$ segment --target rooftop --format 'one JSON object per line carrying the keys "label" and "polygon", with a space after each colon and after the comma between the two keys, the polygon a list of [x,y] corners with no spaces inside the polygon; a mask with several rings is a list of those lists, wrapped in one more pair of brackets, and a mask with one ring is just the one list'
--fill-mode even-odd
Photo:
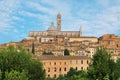
{"label": "rooftop", "polygon": [[40,55],[42,56],[37,56],[38,59],[43,60],[76,60],[87,59],[91,59],[89,57],[85,56],[60,56],[48,55]]}

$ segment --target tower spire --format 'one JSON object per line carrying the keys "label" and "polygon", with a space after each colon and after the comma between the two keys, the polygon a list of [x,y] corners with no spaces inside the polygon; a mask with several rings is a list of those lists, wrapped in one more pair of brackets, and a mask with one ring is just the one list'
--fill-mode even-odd
{"label": "tower spire", "polygon": [[60,11],[57,15],[57,30],[60,31],[61,31],[61,16]]}

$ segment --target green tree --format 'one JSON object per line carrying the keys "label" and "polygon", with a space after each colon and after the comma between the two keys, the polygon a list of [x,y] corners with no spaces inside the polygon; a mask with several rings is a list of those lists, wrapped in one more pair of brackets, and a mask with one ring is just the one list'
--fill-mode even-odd
{"label": "green tree", "polygon": [[66,78],[62,75],[58,75],[60,76],[56,79],[59,80],[66,80]]}
{"label": "green tree", "polygon": [[64,55],[70,55],[69,50],[67,49],[64,50]]}
{"label": "green tree", "polygon": [[19,72],[15,70],[13,70],[9,72],[5,72],[5,80],[28,80],[27,73],[25,71]]}
{"label": "green tree", "polygon": [[44,80],[45,78],[45,70],[43,70],[42,65],[43,64],[39,64],[41,63],[37,60],[31,60],[28,65],[29,66],[27,66],[30,80]]}
{"label": "green tree", "polygon": [[110,80],[109,77],[108,73],[103,79],[104,80]]}
{"label": "green tree", "polygon": [[2,73],[0,69],[0,80],[2,80]]}
{"label": "green tree", "polygon": [[32,80],[44,80],[45,76],[45,72],[42,67],[42,63],[40,61],[32,59],[31,55],[28,53],[26,53],[25,49],[21,47],[15,48],[12,46],[9,47],[5,49],[0,50],[0,68],[2,72],[2,80],[5,79],[5,73],[6,71],[11,72],[9,71],[15,70],[19,72],[22,72],[24,70],[28,72],[28,77]]}
{"label": "green tree", "polygon": [[69,72],[67,73],[66,77],[70,77],[74,75],[74,73],[75,75],[77,71],[73,68],[70,68]]}
{"label": "green tree", "polygon": [[[106,75],[108,77],[109,76],[111,80],[114,80],[111,78],[113,78],[111,74],[113,74],[113,70],[114,66],[111,65],[114,65],[113,59],[112,61],[111,58],[107,51],[103,48],[98,48],[95,55],[93,56],[93,60],[92,64],[91,64],[89,69],[88,72],[89,77],[94,80],[104,80],[102,79],[106,78]],[[113,67],[110,67],[111,66]]]}
{"label": "green tree", "polygon": [[67,74],[66,79],[69,80],[89,80],[87,76],[87,72],[82,70],[78,71],[73,68],[70,68],[69,72]]}
{"label": "green tree", "polygon": [[32,46],[32,53],[35,54],[35,46],[33,41]]}
{"label": "green tree", "polygon": [[114,80],[120,80],[120,58],[119,58],[116,63],[115,65],[114,72]]}

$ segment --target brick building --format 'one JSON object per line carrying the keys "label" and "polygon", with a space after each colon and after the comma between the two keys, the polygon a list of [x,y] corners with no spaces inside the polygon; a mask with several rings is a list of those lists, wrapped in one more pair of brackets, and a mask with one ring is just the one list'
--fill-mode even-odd
{"label": "brick building", "polygon": [[58,77],[60,74],[65,75],[66,75],[68,71],[69,71],[71,67],[77,70],[87,70],[89,66],[89,64],[91,60],[91,58],[89,58],[86,56],[59,56],[47,55],[43,55],[41,56],[37,56],[38,60],[39,58],[41,62],[42,61],[44,69],[45,69],[46,73],[46,77]]}

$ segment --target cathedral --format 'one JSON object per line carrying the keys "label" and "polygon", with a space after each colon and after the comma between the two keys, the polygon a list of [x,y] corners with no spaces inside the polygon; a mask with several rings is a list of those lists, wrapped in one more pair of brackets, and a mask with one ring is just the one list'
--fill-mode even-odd
{"label": "cathedral", "polygon": [[82,28],[81,26],[79,31],[61,31],[61,25],[62,27],[61,23],[61,19],[62,17],[60,13],[58,13],[57,16],[56,20],[57,20],[56,26],[55,27],[54,22],[52,22],[49,28],[47,29],[49,30],[43,31],[30,31],[28,36],[28,40],[36,40],[40,42],[40,43],[44,42],[48,42],[53,41],[51,42],[56,42],[56,39],[60,38],[60,37],[65,39],[60,42],[65,42],[66,38],[67,40],[67,42],[82,41],[99,42],[98,41],[97,37],[89,36],[83,36],[82,33]]}
{"label": "cathedral", "polygon": [[30,31],[29,33],[29,37],[27,38],[31,39],[36,38],[38,39],[44,36],[59,36],[70,37],[74,36],[75,37],[81,37],[82,35],[82,27],[80,27],[80,31],[61,31],[61,25],[62,27],[61,23],[61,19],[62,17],[60,13],[57,14],[57,20],[56,18],[57,22],[55,27],[54,23],[53,21],[47,31]]}

